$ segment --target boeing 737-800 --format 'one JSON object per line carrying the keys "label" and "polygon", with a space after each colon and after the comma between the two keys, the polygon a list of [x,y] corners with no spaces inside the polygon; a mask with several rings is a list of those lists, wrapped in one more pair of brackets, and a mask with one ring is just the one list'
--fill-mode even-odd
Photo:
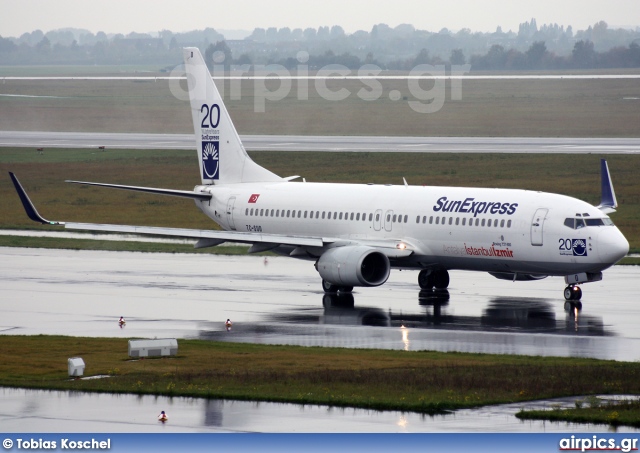
{"label": "boeing 737-800", "polygon": [[602,201],[598,207],[564,195],[523,190],[451,187],[293,182],[297,177],[283,178],[258,165],[247,155],[220,95],[197,48],[185,48],[183,52],[202,184],[189,191],[73,181],[69,182],[189,198],[193,199],[197,207],[220,226],[223,231],[77,223],[48,221],[38,213],[15,176],[11,176],[29,217],[38,222],[63,225],[71,229],[149,234],[197,239],[196,247],[212,247],[228,241],[251,244],[250,253],[271,250],[279,254],[314,262],[325,292],[350,291],[356,286],[379,286],[386,282],[392,269],[417,269],[420,289],[446,289],[449,284],[449,270],[484,271],[498,278],[517,281],[535,280],[549,276],[563,276],[566,282],[565,299],[578,306],[582,293],[578,284],[602,280],[602,271],[613,265],[628,253],[629,244],[607,214],[615,210],[617,203],[606,162],[602,160]]}

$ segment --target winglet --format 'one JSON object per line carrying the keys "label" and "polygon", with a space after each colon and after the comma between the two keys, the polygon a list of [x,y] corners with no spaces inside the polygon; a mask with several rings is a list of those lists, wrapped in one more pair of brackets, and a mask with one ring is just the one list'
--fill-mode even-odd
{"label": "winglet", "polygon": [[14,174],[15,173],[9,172],[9,174],[17,191],[26,213],[31,220],[44,224],[55,225],[65,225],[61,222],[55,222],[44,219],[38,212],[33,204],[29,198],[26,192]]}
{"label": "winglet", "polygon": [[613,213],[618,206],[607,163],[605,159],[601,159],[601,203],[596,207],[605,213]]}

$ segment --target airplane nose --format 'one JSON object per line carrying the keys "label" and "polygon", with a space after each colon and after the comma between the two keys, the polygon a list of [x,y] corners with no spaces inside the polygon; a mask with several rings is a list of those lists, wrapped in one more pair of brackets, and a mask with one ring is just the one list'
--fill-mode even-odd
{"label": "airplane nose", "polygon": [[604,263],[614,264],[627,255],[629,251],[629,243],[618,229],[614,227],[607,227],[601,231],[598,237],[598,247],[600,259]]}

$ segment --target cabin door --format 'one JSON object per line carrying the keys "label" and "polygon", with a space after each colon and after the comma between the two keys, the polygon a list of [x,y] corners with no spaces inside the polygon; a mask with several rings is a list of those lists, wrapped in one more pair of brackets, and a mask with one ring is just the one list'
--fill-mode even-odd
{"label": "cabin door", "polygon": [[536,211],[532,219],[531,228],[531,244],[534,246],[543,246],[543,228],[546,216],[548,212],[548,208],[540,208],[536,210]]}
{"label": "cabin door", "polygon": [[232,230],[236,230],[235,224],[233,219],[233,215],[234,205],[236,200],[236,196],[233,196],[229,198],[226,211],[228,224],[230,229]]}

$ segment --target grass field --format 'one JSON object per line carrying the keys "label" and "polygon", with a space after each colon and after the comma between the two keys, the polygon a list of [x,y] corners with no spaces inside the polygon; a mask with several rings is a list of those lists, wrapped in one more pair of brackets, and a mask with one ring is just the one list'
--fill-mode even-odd
{"label": "grass field", "polygon": [[523,410],[515,415],[522,420],[535,420],[564,421],[572,423],[593,423],[610,425],[614,427],[624,425],[640,428],[640,401],[635,400],[603,403],[601,399],[593,396],[576,402],[576,407],[571,409],[552,408],[551,410],[533,411]]}
{"label": "grass field", "polygon": [[[264,113],[256,112],[256,105],[261,105],[263,83],[250,80],[225,82],[227,106],[240,134],[307,135],[455,136],[596,137],[640,137],[640,84],[635,80],[572,79],[568,80],[467,80],[462,83],[461,100],[452,100],[450,82],[439,95],[444,101],[443,107],[435,113],[418,113],[408,105],[433,87],[433,82],[422,81],[412,92],[406,80],[382,80],[373,100],[361,99],[372,89],[359,80],[332,80],[326,82],[326,89],[316,89],[314,81],[309,81],[304,97],[298,94],[298,82],[293,81],[287,95],[279,101],[266,101]],[[184,90],[177,81],[83,81],[79,80],[47,81],[8,80],[0,85],[0,127],[4,130],[26,130],[104,132],[192,133],[189,103],[172,95],[172,87],[184,96]],[[340,90],[349,95],[343,100],[329,100],[318,92],[336,93]],[[264,86],[267,91],[276,92],[280,86],[279,81],[268,81]],[[390,93],[397,95],[399,100],[391,100]]]}
{"label": "grass field", "polygon": [[[0,385],[16,387],[159,395],[270,401],[408,411],[435,414],[445,411],[491,404],[521,402],[562,396],[625,393],[640,393],[640,364],[578,359],[451,353],[393,351],[222,343],[198,340],[180,340],[178,357],[160,359],[128,360],[127,340],[49,336],[3,336],[0,354]],[[86,365],[85,375],[111,375],[109,379],[71,380],[67,378],[67,357],[82,357]]]}

